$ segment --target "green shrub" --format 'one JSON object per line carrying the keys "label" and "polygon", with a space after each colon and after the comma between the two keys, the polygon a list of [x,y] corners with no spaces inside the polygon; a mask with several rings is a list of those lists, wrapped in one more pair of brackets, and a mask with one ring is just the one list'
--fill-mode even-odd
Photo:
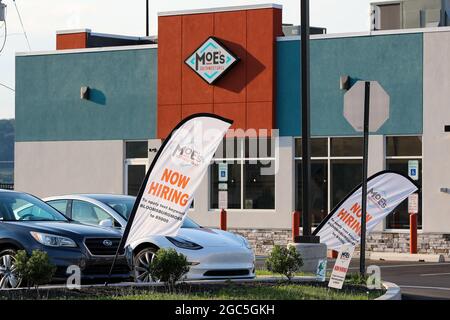
{"label": "green shrub", "polygon": [[178,253],[175,249],[169,248],[171,249],[162,249],[158,250],[149,268],[150,275],[153,281],[161,281],[166,283],[171,287],[173,287],[177,281],[181,280],[185,274],[189,271],[189,264],[185,255]]}
{"label": "green shrub", "polygon": [[347,273],[346,278],[346,283],[354,285],[366,285],[367,283],[368,277],[367,275],[363,276],[362,277],[360,273]]}
{"label": "green shrub", "polygon": [[300,254],[295,248],[291,246],[287,247],[275,245],[273,249],[269,255],[266,261],[266,267],[269,271],[283,275],[287,277],[289,282],[296,272],[300,271],[300,269],[303,265],[303,261]]}
{"label": "green shrub", "polygon": [[50,283],[56,271],[56,267],[51,264],[47,253],[39,250],[34,250],[30,256],[23,250],[19,250],[16,256],[16,269],[18,274],[22,279],[25,284],[29,287],[33,286],[38,289],[39,285]]}

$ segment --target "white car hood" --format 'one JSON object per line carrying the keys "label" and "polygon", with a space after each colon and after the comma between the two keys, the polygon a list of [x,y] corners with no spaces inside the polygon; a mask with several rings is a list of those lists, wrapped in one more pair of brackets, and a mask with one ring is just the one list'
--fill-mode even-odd
{"label": "white car hood", "polygon": [[232,233],[216,229],[202,228],[180,228],[177,236],[200,245],[204,247],[245,247],[243,240],[238,236]]}

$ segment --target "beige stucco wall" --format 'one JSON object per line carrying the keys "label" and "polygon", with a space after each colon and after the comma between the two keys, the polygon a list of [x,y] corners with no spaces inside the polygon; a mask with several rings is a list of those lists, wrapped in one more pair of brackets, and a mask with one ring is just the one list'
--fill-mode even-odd
{"label": "beige stucco wall", "polygon": [[450,61],[449,57],[450,47],[450,32],[424,33],[424,81],[423,144],[423,232],[439,232],[450,233],[450,194],[441,193],[440,188],[450,187],[450,133],[444,133],[444,125],[450,125]]}
{"label": "beige stucco wall", "polygon": [[28,192],[41,197],[73,193],[123,193],[124,159],[124,141],[62,141],[60,142],[16,142],[15,147],[15,189],[19,191]]}

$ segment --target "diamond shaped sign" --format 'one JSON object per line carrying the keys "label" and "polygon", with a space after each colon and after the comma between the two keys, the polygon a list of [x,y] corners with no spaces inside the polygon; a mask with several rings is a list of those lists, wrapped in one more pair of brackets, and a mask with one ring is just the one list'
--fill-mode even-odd
{"label": "diamond shaped sign", "polygon": [[185,60],[186,64],[204,80],[209,84],[212,84],[216,81],[236,63],[240,60],[234,55],[217,39],[213,37],[209,37],[196,51]]}

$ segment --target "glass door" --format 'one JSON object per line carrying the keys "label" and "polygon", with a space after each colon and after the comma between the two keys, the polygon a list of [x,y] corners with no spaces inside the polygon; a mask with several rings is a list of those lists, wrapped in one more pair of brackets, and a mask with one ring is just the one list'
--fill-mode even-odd
{"label": "glass door", "polygon": [[139,191],[148,169],[148,159],[127,159],[125,162],[125,194],[135,196],[137,196]]}

